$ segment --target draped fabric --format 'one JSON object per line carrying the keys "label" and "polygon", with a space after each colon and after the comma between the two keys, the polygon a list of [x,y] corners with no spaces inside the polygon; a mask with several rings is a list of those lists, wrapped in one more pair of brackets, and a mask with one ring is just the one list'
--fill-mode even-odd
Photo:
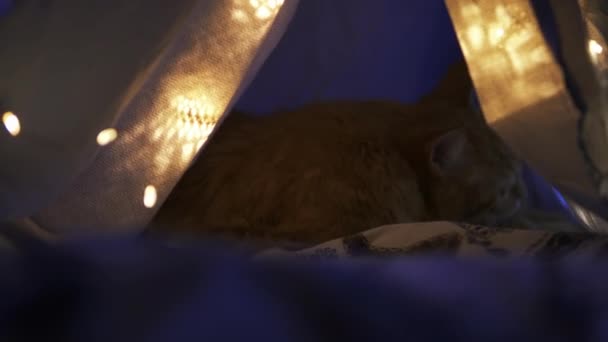
{"label": "draped fabric", "polygon": [[[599,35],[589,37],[587,26],[592,28],[576,0],[556,1],[543,0],[493,1],[446,0],[447,5],[485,116],[493,127],[520,155],[544,176],[572,197],[584,198],[605,216],[608,212],[602,202],[605,184],[604,175],[608,169],[605,154],[607,146],[605,92],[599,82],[598,75],[605,66],[605,56],[600,51],[605,44]],[[587,52],[588,41],[595,48]],[[593,231],[607,228],[591,227]]]}
{"label": "draped fabric", "polygon": [[163,0],[96,1],[61,0],[52,2],[24,1],[17,3],[0,22],[0,101],[7,131],[0,133],[0,157],[4,163],[0,175],[0,218],[12,218],[34,215],[34,220],[49,230],[62,233],[91,230],[135,229],[146,224],[235,99],[253,77],[280,37],[296,8],[297,1],[193,0],[170,2]]}
{"label": "draped fabric", "polygon": [[[552,3],[547,0],[509,2],[501,8],[500,1],[486,2],[482,12],[502,9],[506,18],[524,8],[523,26],[504,26],[503,34],[529,33],[527,42],[518,42],[531,49],[507,48],[508,59],[519,58],[519,65],[504,64],[504,53],[485,59],[471,53],[468,25],[478,25],[480,29],[495,30],[492,15],[462,22],[469,2],[432,0],[394,1],[339,0],[334,1],[310,0],[300,4],[295,17],[296,2],[230,0],[206,1],[190,0],[169,6],[164,1],[101,1],[84,3],[74,0],[48,2],[20,1],[0,19],[0,37],[7,48],[0,50],[0,111],[14,113],[20,124],[18,135],[0,133],[0,154],[6,167],[0,170],[0,218],[31,216],[39,224],[57,233],[136,230],[145,225],[204,143],[224,113],[235,104],[241,110],[261,114],[314,101],[337,99],[384,99],[413,102],[432,89],[449,65],[463,57],[459,45],[463,46],[484,112],[499,133],[545,176],[555,183],[569,181],[589,190],[595,185],[586,172],[586,154],[579,149],[578,121],[586,99],[579,101],[569,79],[573,72],[559,55],[560,46],[552,43],[546,28],[560,31],[560,26],[545,19],[551,11],[538,5]],[[546,196],[555,208],[556,199],[549,187],[541,186]],[[499,48],[488,45],[483,51],[496,54]],[[509,120],[495,118],[507,115]]]}

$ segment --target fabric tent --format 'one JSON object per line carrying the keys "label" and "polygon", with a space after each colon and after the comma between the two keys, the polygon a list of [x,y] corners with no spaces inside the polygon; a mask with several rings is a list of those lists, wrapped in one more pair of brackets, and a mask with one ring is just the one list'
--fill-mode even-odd
{"label": "fabric tent", "polygon": [[[352,0],[267,1],[226,0],[206,1],[189,0],[169,5],[162,1],[98,1],[86,2],[63,0],[48,6],[26,1],[18,3],[0,22],[0,40],[11,49],[0,50],[0,99],[10,124],[18,118],[20,133],[0,135],[0,155],[10,168],[4,168],[1,175],[0,217],[11,218],[29,217],[47,230],[63,234],[105,231],[134,231],[144,226],[222,117],[236,102],[239,109],[261,113],[321,99],[382,98],[413,102],[432,88],[449,65],[462,57],[462,46],[486,116],[509,115],[518,126],[538,129],[539,121],[527,113],[543,104],[545,93],[523,99],[511,97],[510,105],[524,106],[525,111],[502,104],[492,104],[487,100],[510,93],[506,88],[487,86],[514,75],[496,74],[497,67],[480,73],[466,31],[464,15],[476,15],[477,25],[490,28],[497,6],[526,14],[523,26],[510,29],[528,31],[532,44],[545,52],[540,59],[526,84],[545,77],[557,99],[550,111],[555,117],[540,123],[552,123],[550,129],[538,131],[534,140],[515,135],[512,126],[491,119],[496,129],[551,181],[579,182],[587,196],[596,196],[598,180],[585,174],[585,154],[578,150],[577,122],[580,109],[587,113],[596,99],[570,97],[580,89],[582,74],[551,40],[562,42],[560,8],[575,1],[489,1],[475,10],[468,1],[377,1]],[[554,143],[566,154],[568,167],[557,167],[560,159],[541,158]],[[497,47],[490,44],[482,52],[492,53]],[[195,119],[186,115],[196,112]]]}
{"label": "fabric tent", "polygon": [[[369,340],[440,339],[455,341],[519,340],[524,341],[565,340],[606,340],[606,301],[604,263],[587,259],[547,264],[522,260],[506,263],[414,259],[396,262],[257,262],[229,255],[216,245],[181,249],[156,245],[142,239],[115,241],[97,241],[49,247],[37,245],[16,256],[0,248],[0,297],[0,340],[37,340],[41,338],[65,340],[124,340],[169,341],[190,339],[233,340]],[[0,18],[0,41],[8,47],[0,50],[0,100],[6,129],[0,133],[0,155],[4,166],[0,175],[0,218],[33,217],[35,222],[60,234],[90,227],[129,229],[147,221],[188,162],[171,163],[162,182],[153,171],[156,160],[150,150],[184,143],[172,137],[154,144],[141,136],[154,135],[156,119],[207,108],[183,94],[172,111],[149,111],[148,106],[172,105],[170,94],[155,102],[158,89],[145,81],[161,79],[175,65],[160,57],[181,55],[190,46],[206,46],[205,54],[216,58],[196,60],[215,69],[228,62],[219,79],[207,74],[219,87],[209,95],[228,109],[269,53],[257,45],[273,46],[297,5],[288,0],[273,18],[276,2],[183,1],[169,10],[159,1],[88,1],[94,11],[75,1],[18,2],[14,11]],[[238,105],[262,113],[279,103],[290,106],[316,97],[389,96],[411,101],[432,87],[448,62],[459,58],[446,13],[439,1],[342,1],[342,9],[325,0],[302,0],[289,31]],[[362,18],[382,20],[385,13],[394,19],[385,23],[395,29],[407,23],[409,37],[421,45],[399,44],[402,34],[378,32],[345,47],[315,58],[328,64],[316,65],[303,54],[316,42],[291,40],[295,37],[309,37],[306,23],[314,19],[341,29],[333,39],[349,36]],[[213,50],[213,44],[237,46],[230,26],[218,25],[233,20],[247,26],[244,51]],[[304,77],[309,69],[294,61],[337,72],[320,92],[313,91],[315,82]],[[585,81],[570,58],[564,56],[569,95]],[[114,71],[117,64],[126,68],[123,82],[99,93],[107,85],[103,71]],[[402,77],[390,78],[379,65],[391,60],[394,64],[407,57]],[[361,62],[335,69],[330,57],[355,59],[348,50],[374,63]],[[404,49],[399,53],[374,51],[377,36]],[[337,10],[353,10],[352,26],[336,23]],[[360,70],[350,88],[342,84],[351,68]],[[576,109],[588,113],[589,99],[575,97]],[[96,32],[106,45],[89,46],[86,39]],[[282,89],[275,84],[311,86],[308,93],[292,88]],[[141,134],[126,140],[141,121],[148,123]],[[127,5],[124,13],[108,11],[102,5]],[[137,164],[121,173],[117,167],[133,160]],[[70,25],[95,23],[76,32]],[[103,104],[112,99],[89,115],[93,101]],[[374,92],[380,84],[390,84],[390,90]],[[483,108],[483,80],[477,80]],[[70,44],[55,46],[65,34]],[[5,9],[9,1],[0,0],[0,15]],[[155,38],[148,41],[135,39],[141,35]],[[222,39],[207,45],[215,34]],[[447,56],[431,53],[445,49]],[[160,36],[166,44],[155,45]],[[299,81],[284,80],[285,74]],[[605,257],[605,244],[598,251]],[[112,28],[112,37],[102,38]],[[428,60],[428,70],[419,71]],[[195,152],[185,149],[190,159]],[[156,183],[149,189],[150,176]],[[189,83],[176,87],[187,90]]]}

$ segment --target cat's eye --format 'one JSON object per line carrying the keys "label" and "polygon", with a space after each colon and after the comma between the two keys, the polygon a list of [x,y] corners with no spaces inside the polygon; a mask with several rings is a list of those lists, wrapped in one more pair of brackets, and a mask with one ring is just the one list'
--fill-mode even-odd
{"label": "cat's eye", "polygon": [[10,112],[5,112],[2,117],[2,121],[4,125],[6,130],[8,131],[10,135],[15,136],[19,135],[19,134],[21,130],[21,126],[20,122],[18,118],[14,113]]}

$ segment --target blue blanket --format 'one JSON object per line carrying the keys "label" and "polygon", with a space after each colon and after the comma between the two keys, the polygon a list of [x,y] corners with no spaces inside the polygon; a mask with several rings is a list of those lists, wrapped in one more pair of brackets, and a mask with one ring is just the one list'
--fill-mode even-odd
{"label": "blue blanket", "polygon": [[121,240],[79,242],[51,248],[41,245],[20,255],[3,255],[0,262],[0,341],[54,340],[64,341],[416,341],[606,341],[608,337],[608,293],[606,289],[608,263],[604,260],[576,260],[557,262],[528,260],[506,263],[494,261],[419,258],[415,259],[322,261],[318,260],[274,260],[252,261],[219,247],[199,246],[170,247],[154,242],[126,238]]}

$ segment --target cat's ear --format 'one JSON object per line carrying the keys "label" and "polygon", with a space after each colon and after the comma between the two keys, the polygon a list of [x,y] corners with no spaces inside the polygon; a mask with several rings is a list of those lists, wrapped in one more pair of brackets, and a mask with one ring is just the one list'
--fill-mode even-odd
{"label": "cat's ear", "polygon": [[467,143],[467,137],[464,129],[454,129],[437,137],[432,141],[430,151],[429,160],[432,171],[440,175],[442,175],[453,170],[463,164],[465,157],[465,150]]}

